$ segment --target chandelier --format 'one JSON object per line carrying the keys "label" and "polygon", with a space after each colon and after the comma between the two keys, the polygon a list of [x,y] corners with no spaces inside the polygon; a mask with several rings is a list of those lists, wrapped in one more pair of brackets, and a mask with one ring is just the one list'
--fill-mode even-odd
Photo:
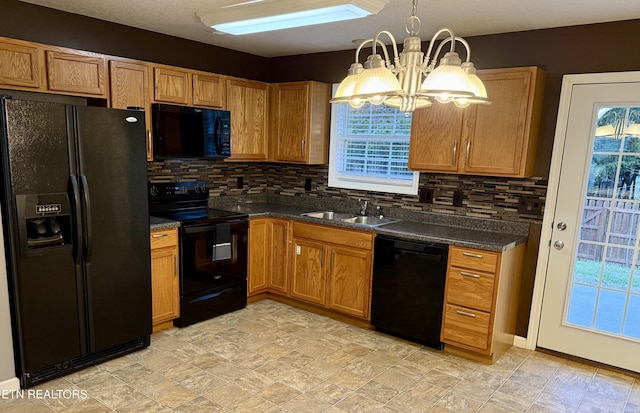
{"label": "chandelier", "polygon": [[[417,16],[417,0],[413,0],[412,14],[406,21],[405,28],[410,37],[404,39],[403,51],[399,54],[395,39],[391,33],[385,30],[379,31],[374,38],[363,41],[356,50],[354,63],[350,66],[347,77],[341,82],[331,103],[346,103],[356,108],[369,102],[375,105],[383,104],[390,107],[395,107],[404,112],[411,112],[418,108],[430,106],[434,100],[443,103],[453,102],[457,106],[462,108],[473,104],[490,104],[485,87],[476,74],[476,70],[470,59],[470,46],[464,39],[456,36],[450,28],[439,29],[430,41],[426,55],[421,50],[422,41],[418,35],[422,23]],[[373,52],[367,59],[364,66],[358,61],[361,49],[370,44]],[[390,37],[393,48],[393,61],[390,60],[387,48],[380,39],[381,34]],[[456,42],[462,44],[466,50],[466,61],[463,63],[455,49]],[[433,57],[430,56],[438,37],[443,33],[447,34],[435,50]],[[449,48],[436,67],[437,59],[445,46]],[[384,58],[377,52],[378,46],[382,51]]]}

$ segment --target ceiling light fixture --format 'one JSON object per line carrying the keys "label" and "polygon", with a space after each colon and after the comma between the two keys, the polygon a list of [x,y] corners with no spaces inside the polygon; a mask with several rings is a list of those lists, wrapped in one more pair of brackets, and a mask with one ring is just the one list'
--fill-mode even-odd
{"label": "ceiling light fixture", "polygon": [[247,2],[222,9],[212,13],[198,14],[203,23],[218,31],[236,35],[241,35],[340,21],[360,18],[377,13],[387,4],[389,0],[273,0],[258,2]]}
{"label": "ceiling light fixture", "polygon": [[[402,53],[398,54],[396,41],[392,34],[385,30],[379,31],[374,38],[363,41],[356,50],[355,61],[351,66],[345,79],[341,82],[331,103],[347,103],[354,107],[360,107],[367,102],[399,108],[402,112],[411,112],[418,108],[430,106],[433,100],[443,103],[453,102],[457,107],[465,107],[471,104],[490,104],[485,87],[476,74],[476,70],[470,59],[470,46],[464,39],[456,36],[450,28],[444,28],[436,32],[429,44],[426,56],[421,49],[421,40],[418,36],[421,22],[417,15],[417,0],[413,0],[412,15],[407,19],[405,27],[409,37],[405,38]],[[367,58],[364,67],[359,61],[359,54],[362,48],[370,43],[374,52]],[[386,47],[379,39],[384,34],[392,40],[394,59],[392,63]],[[456,43],[460,43],[466,48],[466,60],[463,64],[455,49]],[[444,33],[448,35],[438,46],[432,59],[431,53],[438,37]],[[449,49],[440,60],[440,64],[436,67],[437,59],[443,48],[449,44]],[[378,45],[383,50],[384,58],[376,52]]]}

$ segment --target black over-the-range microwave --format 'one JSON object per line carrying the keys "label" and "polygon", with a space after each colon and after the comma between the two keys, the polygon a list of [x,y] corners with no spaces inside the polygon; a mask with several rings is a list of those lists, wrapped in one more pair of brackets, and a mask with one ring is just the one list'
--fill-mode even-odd
{"label": "black over-the-range microwave", "polygon": [[152,127],[154,144],[153,146],[154,158],[173,158],[188,157],[211,158],[225,158],[230,156],[231,135],[230,130],[230,111],[162,104],[152,104]]}

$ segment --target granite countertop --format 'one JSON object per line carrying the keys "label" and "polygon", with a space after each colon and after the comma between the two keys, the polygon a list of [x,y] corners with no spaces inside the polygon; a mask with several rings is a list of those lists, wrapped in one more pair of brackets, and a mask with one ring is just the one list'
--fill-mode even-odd
{"label": "granite countertop", "polygon": [[244,213],[251,217],[264,216],[287,219],[294,219],[300,221],[353,229],[369,232],[374,232],[381,235],[426,242],[434,242],[464,247],[480,249],[497,252],[501,252],[527,241],[526,235],[505,232],[501,231],[482,230],[475,227],[449,225],[438,223],[419,222],[397,218],[391,218],[401,220],[374,227],[335,220],[313,218],[299,215],[303,213],[324,210],[320,208],[314,208],[287,204],[268,202],[257,202],[255,203],[238,203],[234,205],[216,205],[215,208],[225,210]]}
{"label": "granite countertop", "polygon": [[181,225],[180,222],[158,217],[150,216],[150,230],[166,229],[179,227]]}

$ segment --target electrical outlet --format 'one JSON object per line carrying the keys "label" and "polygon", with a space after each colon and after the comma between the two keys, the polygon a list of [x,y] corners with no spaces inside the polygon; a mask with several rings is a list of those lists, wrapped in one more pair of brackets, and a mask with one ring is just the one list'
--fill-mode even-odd
{"label": "electrical outlet", "polygon": [[518,213],[532,215],[542,215],[542,210],[543,202],[541,199],[533,197],[523,197],[519,199],[518,208]]}
{"label": "electrical outlet", "polygon": [[421,188],[419,191],[419,202],[422,203],[426,203],[430,204],[433,203],[433,189],[429,188]]}
{"label": "electrical outlet", "polygon": [[463,205],[463,194],[462,190],[455,190],[453,196],[453,206],[460,207],[464,206]]}
{"label": "electrical outlet", "polygon": [[243,177],[238,177],[237,180],[237,189],[243,189],[244,184],[243,179]]}
{"label": "electrical outlet", "polygon": [[305,178],[305,180],[304,187],[305,191],[311,191],[311,185],[312,183],[311,178]]}

